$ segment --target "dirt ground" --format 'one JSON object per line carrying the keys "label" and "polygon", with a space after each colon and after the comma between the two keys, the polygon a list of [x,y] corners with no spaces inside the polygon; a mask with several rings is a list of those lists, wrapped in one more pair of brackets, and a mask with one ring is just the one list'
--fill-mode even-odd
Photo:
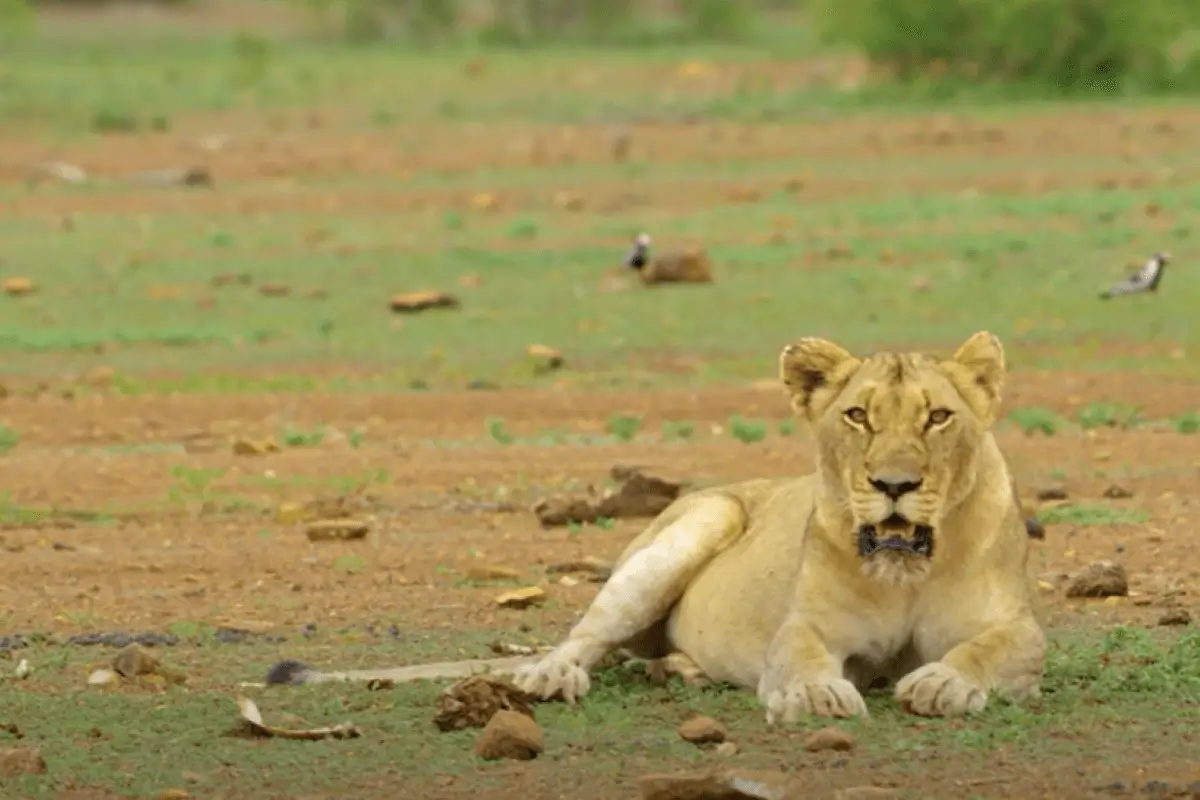
{"label": "dirt ground", "polygon": [[[704,484],[759,476],[803,473],[813,464],[806,438],[774,436],[750,446],[723,435],[670,446],[638,443],[588,446],[497,445],[486,438],[486,417],[503,416],[517,436],[549,429],[599,433],[611,413],[641,412],[652,431],[660,420],[688,420],[703,425],[722,425],[732,413],[782,420],[786,413],[782,398],[767,389],[716,389],[709,391],[585,396],[532,392],[346,397],[90,397],[74,400],[9,398],[0,409],[5,424],[28,434],[19,451],[0,461],[0,479],[11,507],[109,512],[115,519],[106,523],[19,520],[0,533],[6,552],[0,572],[0,601],[7,630],[76,633],[86,629],[152,630],[182,619],[205,622],[250,618],[289,627],[319,620],[358,624],[401,618],[415,627],[512,627],[521,614],[494,610],[490,589],[460,585],[471,565],[499,564],[521,569],[587,555],[612,559],[642,522],[622,521],[611,529],[542,529],[527,506],[575,481],[600,485],[614,463],[637,464]],[[1193,438],[1170,431],[1115,431],[1030,437],[1011,429],[1000,436],[1027,496],[1043,486],[1062,485],[1076,504],[1109,503],[1143,510],[1150,520],[1140,525],[1051,525],[1045,542],[1036,545],[1035,570],[1048,576],[1067,574],[1097,558],[1116,558],[1131,572],[1132,599],[1115,606],[1088,605],[1111,618],[1146,619],[1200,590],[1200,568],[1191,557],[1187,531],[1199,520],[1191,493],[1200,463]],[[363,477],[376,529],[364,543],[310,543],[296,524],[278,524],[273,513],[280,504],[345,494],[358,475]],[[269,437],[285,416],[299,430],[325,424],[338,431],[360,431],[362,444],[355,449],[335,433],[320,445],[249,458],[232,454],[230,437]],[[1090,401],[1112,396],[1168,414],[1187,408],[1187,390],[1175,385],[1154,386],[1135,375],[1108,374],[1083,395]],[[595,586],[549,587],[557,599],[544,622],[564,623],[588,603]],[[1032,399],[1062,389],[1058,376],[1016,375],[1013,396]],[[336,565],[347,554],[365,558],[361,570],[348,575]],[[1133,492],[1128,500],[1105,500],[1102,493],[1115,483]],[[204,470],[215,476],[207,486],[189,486],[187,473]],[[1056,591],[1046,596],[1052,605],[1068,605]],[[431,441],[474,443],[457,448]]]}
{"label": "dirt ground", "polygon": [[[612,560],[645,521],[619,521],[610,528],[541,528],[528,508],[533,501],[578,484],[602,484],[612,464],[625,463],[703,483],[802,473],[812,466],[812,446],[801,436],[744,445],[724,433],[688,443],[575,446],[496,445],[485,437],[488,417],[503,417],[518,436],[552,429],[599,434],[611,413],[641,412],[650,431],[669,420],[720,426],[733,414],[782,420],[787,406],[774,387],[727,387],[623,394],[519,390],[453,393],[124,397],[101,388],[72,397],[14,392],[0,402],[0,423],[22,434],[18,448],[0,460],[6,522],[0,529],[0,633],[167,630],[174,622],[254,621],[284,631],[311,624],[332,628],[385,623],[435,631],[491,628],[517,637],[525,624],[559,635],[596,594],[596,584],[546,582],[533,567],[590,556]],[[334,115],[305,112],[269,120],[225,115],[181,120],[169,134],[97,137],[63,146],[0,134],[6,166],[59,158],[104,175],[202,162],[234,191],[175,193],[132,188],[88,194],[44,186],[0,202],[0,213],[19,217],[65,217],[92,212],[222,214],[311,211],[406,210],[466,207],[477,188],[331,188],[318,182],[277,193],[272,182],[435,172],[445,176],[535,164],[602,164],[611,161],[612,131],[601,127],[550,132],[515,126],[460,131],[455,137],[347,131]],[[1200,163],[1168,171],[1149,169],[1141,159],[1149,148],[1161,157],[1193,150],[1200,110],[1080,111],[965,124],[942,114],[895,120],[741,126],[651,122],[637,128],[639,154],[657,162],[812,154],[814,174],[796,176],[813,203],[895,192],[987,191],[1034,195],[1047,190],[1189,182]],[[999,435],[1027,498],[1039,487],[1062,486],[1073,503],[1131,509],[1147,516],[1137,524],[1051,524],[1030,560],[1053,624],[1156,624],[1166,611],[1184,607],[1199,615],[1200,575],[1192,533],[1200,522],[1194,491],[1200,468],[1199,439],[1169,430],[1110,430],[1029,437],[1009,427]],[[1044,406],[1069,415],[1091,401],[1141,406],[1146,416],[1160,419],[1196,408],[1196,386],[1137,373],[1052,373],[1015,371],[1006,407]],[[641,205],[680,214],[750,197],[740,180],[657,182],[635,192],[615,177],[592,184],[588,201],[598,212]],[[277,521],[279,506],[342,495],[355,488],[365,492],[360,514],[372,522],[369,537],[357,542],[309,542],[300,524]],[[493,601],[497,589],[462,580],[473,565],[511,566],[549,591],[551,602],[536,611],[498,610]],[[1119,561],[1130,573],[1130,596],[1113,602],[1066,600],[1062,579],[1098,558]],[[857,155],[896,162],[935,155],[948,167],[898,174],[891,184],[820,172],[820,158]],[[284,422],[300,429],[324,424],[339,432],[317,445],[257,456],[234,455],[230,438],[272,436]],[[1107,160],[1105,171],[1017,169],[976,174],[953,166],[992,158],[1050,160],[1084,155]],[[1022,770],[1003,787],[1010,796],[1032,796],[1055,790],[1057,777],[1048,771]],[[503,195],[506,208],[551,208],[553,191],[523,186]],[[533,796],[557,796],[557,788],[540,784],[536,764],[514,770],[512,786]],[[197,137],[233,131],[229,146],[206,150]],[[24,167],[0,166],[0,182],[24,181]],[[1150,223],[1167,230],[1177,219],[1165,212]],[[940,765],[938,780],[954,781],[953,766]],[[782,66],[767,79],[791,80]],[[1104,497],[1115,484],[1129,497]],[[560,235],[585,246],[566,226]],[[37,519],[28,509],[54,509]]]}

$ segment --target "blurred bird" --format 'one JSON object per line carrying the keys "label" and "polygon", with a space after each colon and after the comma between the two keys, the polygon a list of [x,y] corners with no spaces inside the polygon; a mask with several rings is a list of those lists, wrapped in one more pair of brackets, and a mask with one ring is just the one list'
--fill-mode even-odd
{"label": "blurred bird", "polygon": [[634,246],[626,258],[625,265],[630,268],[641,271],[648,264],[649,258],[649,249],[651,242],[651,236],[644,232],[637,235]]}
{"label": "blurred bird", "polygon": [[709,283],[713,281],[708,257],[704,251],[696,246],[679,251],[671,251],[651,258],[650,252],[651,236],[643,231],[636,236],[634,246],[625,259],[625,266],[636,271],[641,282],[648,286],[667,283]]}
{"label": "blurred bird", "polygon": [[1155,253],[1134,275],[1120,282],[1101,294],[1100,299],[1107,299],[1118,296],[1148,291],[1156,292],[1163,275],[1165,268],[1171,257],[1168,252]]}

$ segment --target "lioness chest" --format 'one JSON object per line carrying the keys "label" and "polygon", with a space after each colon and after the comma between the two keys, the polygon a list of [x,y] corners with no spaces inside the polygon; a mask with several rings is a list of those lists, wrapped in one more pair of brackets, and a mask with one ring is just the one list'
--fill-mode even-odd
{"label": "lioness chest", "polygon": [[687,654],[710,679],[755,688],[763,672],[767,650],[780,625],[796,603],[798,581],[805,581],[805,595],[818,601],[810,613],[829,638],[832,653],[843,659],[848,677],[865,685],[881,676],[893,680],[919,663],[940,657],[961,632],[930,622],[940,616],[927,613],[930,603],[953,602],[952,598],[937,599],[936,581],[918,591],[913,586],[863,592],[855,577],[804,568],[804,535],[813,500],[814,475],[798,479],[755,481],[723,488],[746,506],[749,521],[743,534],[697,574],[669,614],[666,631],[671,647]]}

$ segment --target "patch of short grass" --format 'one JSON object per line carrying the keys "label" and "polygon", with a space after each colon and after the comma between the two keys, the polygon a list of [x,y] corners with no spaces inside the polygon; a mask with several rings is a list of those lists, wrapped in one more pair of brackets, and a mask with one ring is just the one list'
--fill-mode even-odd
{"label": "patch of short grass", "polygon": [[[439,685],[424,683],[374,693],[359,685],[238,689],[237,681],[260,680],[271,662],[291,656],[326,670],[481,656],[495,631],[468,631],[450,638],[428,635],[340,638],[326,634],[275,645],[248,644],[161,648],[158,657],[190,673],[189,683],[161,691],[130,686],[106,690],[87,689],[83,682],[91,666],[103,664],[113,650],[39,645],[20,652],[36,670],[7,701],[0,721],[17,725],[24,739],[0,743],[41,747],[51,769],[43,776],[20,776],[5,788],[24,798],[54,797],[68,787],[104,787],[145,797],[193,781],[212,794],[366,796],[383,782],[405,779],[405,786],[433,787],[441,774],[483,792],[503,785],[503,767],[478,761],[470,751],[475,732],[439,733],[431,723]],[[867,697],[872,718],[838,723],[857,737],[856,764],[903,783],[912,773],[906,754],[932,752],[967,763],[988,764],[995,747],[1004,747],[1010,758],[1073,763],[1079,752],[1105,753],[1108,765],[1139,756],[1131,742],[1152,742],[1158,757],[1187,757],[1188,735],[1200,722],[1200,633],[1171,634],[1121,627],[1104,633],[1071,627],[1052,631],[1042,697],[1017,706],[994,698],[985,714],[963,720],[925,720],[902,713],[886,690]],[[784,731],[768,729],[755,694],[719,685],[693,690],[674,680],[663,686],[652,686],[636,662],[595,673],[592,690],[577,710],[556,702],[537,706],[537,718],[546,733],[546,753],[538,763],[549,778],[584,778],[616,796],[632,771],[682,769],[711,757],[679,739],[674,729],[691,712],[722,719],[742,744],[739,766],[800,768],[810,759]],[[350,720],[362,727],[362,739],[339,742],[245,741],[223,735],[236,723],[235,695],[250,690],[269,722],[285,716],[311,726]],[[1110,731],[1117,725],[1125,734],[1115,748]],[[799,727],[813,729],[828,722],[813,719]],[[586,751],[583,763],[568,756]]]}
{"label": "patch of short grass", "polygon": [[1130,524],[1142,523],[1149,519],[1149,513],[1139,508],[1128,508],[1097,504],[1068,504],[1048,508],[1039,511],[1039,519],[1045,524],[1071,524],[1084,526]]}

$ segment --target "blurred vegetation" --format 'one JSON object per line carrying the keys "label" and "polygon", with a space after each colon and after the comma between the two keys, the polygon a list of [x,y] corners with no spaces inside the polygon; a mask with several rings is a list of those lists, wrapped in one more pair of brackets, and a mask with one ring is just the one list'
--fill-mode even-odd
{"label": "blurred vegetation", "polygon": [[[877,74],[914,87],[941,87],[955,93],[988,84],[1062,93],[1148,92],[1200,88],[1200,3],[1195,0],[664,0],[649,3],[632,0],[282,0],[312,13],[319,35],[357,44],[392,42],[419,49],[467,43],[498,47],[574,44],[648,46],[686,42],[747,42],[788,40],[794,31],[793,56],[812,55],[812,32],[826,48],[865,54]],[[28,4],[103,4],[113,0],[0,0],[0,34],[29,25]],[[145,0],[166,4],[190,3],[196,0]]]}
{"label": "blurred vegetation", "polygon": [[961,80],[1040,85],[1061,92],[1091,92],[1112,93],[1131,90],[1155,90],[1200,87],[1200,64],[1195,47],[1186,52],[1191,31],[1200,21],[1200,4],[1194,0],[810,0],[811,15],[825,43],[855,48],[900,81],[908,83],[957,77]]}

